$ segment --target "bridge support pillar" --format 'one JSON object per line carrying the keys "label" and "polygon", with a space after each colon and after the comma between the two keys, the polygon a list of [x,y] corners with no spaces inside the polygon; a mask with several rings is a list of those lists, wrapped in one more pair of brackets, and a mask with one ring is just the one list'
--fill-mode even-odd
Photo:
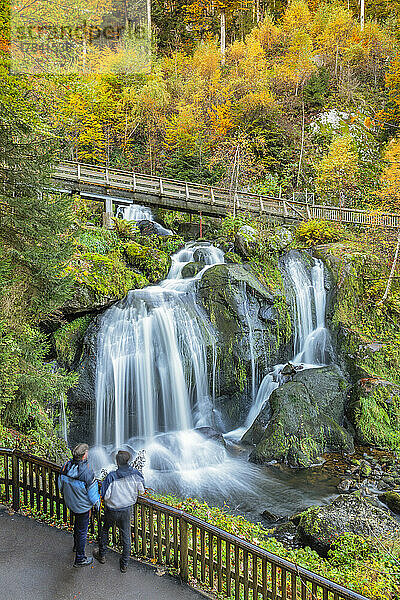
{"label": "bridge support pillar", "polygon": [[107,228],[108,229],[112,229],[113,227],[113,211],[112,200],[107,198],[105,202],[105,212],[103,212],[103,227]]}

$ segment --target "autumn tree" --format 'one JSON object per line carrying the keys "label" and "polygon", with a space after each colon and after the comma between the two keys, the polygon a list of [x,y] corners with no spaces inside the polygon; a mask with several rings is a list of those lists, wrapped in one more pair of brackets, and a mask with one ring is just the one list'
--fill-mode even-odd
{"label": "autumn tree", "polygon": [[387,208],[391,210],[400,210],[400,138],[398,137],[390,142],[386,150],[384,157],[387,162],[382,174],[380,183],[381,185],[379,194]]}
{"label": "autumn tree", "polygon": [[359,177],[359,169],[358,156],[352,139],[348,133],[334,139],[331,144],[327,155],[317,164],[316,169],[317,174],[315,184],[317,192],[326,198],[331,202],[334,200],[338,204],[342,204],[342,198],[346,203],[351,204],[352,197],[356,191]]}

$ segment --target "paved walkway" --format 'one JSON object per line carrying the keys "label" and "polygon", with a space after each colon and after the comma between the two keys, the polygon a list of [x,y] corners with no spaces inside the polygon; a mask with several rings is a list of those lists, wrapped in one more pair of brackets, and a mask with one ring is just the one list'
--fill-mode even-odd
{"label": "paved walkway", "polygon": [[[200,600],[201,595],[167,574],[160,576],[156,575],[156,569],[131,560],[126,575],[119,572],[119,556],[113,552],[107,552],[107,563],[103,565],[94,560],[94,566],[77,569],[73,568],[72,536],[64,531],[53,528],[17,514],[9,515],[5,508],[0,506],[0,600]],[[88,544],[87,553],[90,557],[93,546]]]}

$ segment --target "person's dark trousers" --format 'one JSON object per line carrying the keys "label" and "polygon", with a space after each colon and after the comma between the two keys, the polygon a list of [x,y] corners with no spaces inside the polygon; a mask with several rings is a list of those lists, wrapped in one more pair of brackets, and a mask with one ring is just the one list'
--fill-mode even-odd
{"label": "person's dark trousers", "polygon": [[83,513],[73,513],[74,517],[74,539],[76,551],[75,563],[79,563],[86,560],[85,547],[86,543],[88,526],[89,522],[90,510]]}
{"label": "person's dark trousers", "polygon": [[99,555],[103,557],[105,556],[108,539],[109,530],[113,524],[117,525],[119,529],[121,542],[123,547],[123,551],[120,563],[126,566],[130,557],[131,547],[131,507],[130,507],[119,510],[112,510],[105,508],[103,524],[101,534],[99,540]]}

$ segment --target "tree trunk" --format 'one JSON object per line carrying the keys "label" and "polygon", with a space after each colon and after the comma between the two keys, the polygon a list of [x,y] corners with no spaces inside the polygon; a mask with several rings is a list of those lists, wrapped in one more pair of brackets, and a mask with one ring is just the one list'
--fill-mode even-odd
{"label": "tree trunk", "polygon": [[148,34],[151,35],[152,28],[151,9],[151,0],[146,0],[147,12],[147,22]]}
{"label": "tree trunk", "polygon": [[302,108],[302,130],[301,147],[300,152],[298,169],[297,180],[297,188],[299,185],[301,170],[302,161],[304,146],[304,140],[305,120],[305,114],[304,103],[303,101]]}
{"label": "tree trunk", "polygon": [[221,41],[221,50],[222,64],[226,63],[225,62],[226,46],[226,17],[225,10],[223,9],[221,10],[220,23],[220,27],[221,31],[220,35]]}
{"label": "tree trunk", "polygon": [[392,265],[391,269],[386,288],[384,294],[382,298],[382,303],[386,300],[389,293],[394,276],[395,271],[399,253],[400,245],[400,230],[399,230],[396,247],[395,254]]}

